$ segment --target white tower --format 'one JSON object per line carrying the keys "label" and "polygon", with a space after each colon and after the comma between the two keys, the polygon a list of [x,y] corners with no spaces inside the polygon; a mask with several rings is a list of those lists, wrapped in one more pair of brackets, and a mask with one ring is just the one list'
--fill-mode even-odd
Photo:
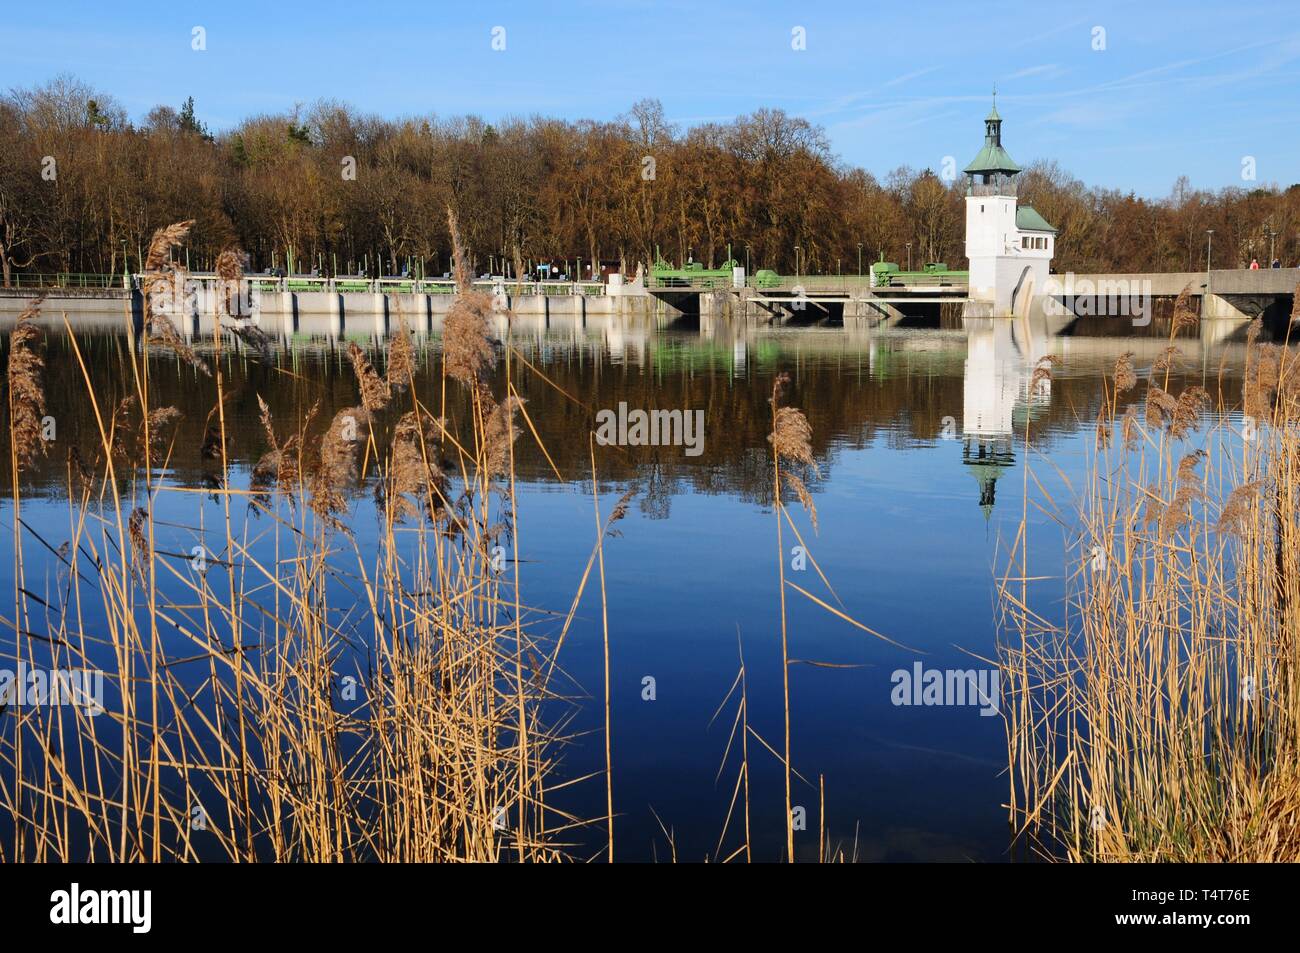
{"label": "white tower", "polygon": [[966,254],[969,260],[969,301],[977,304],[967,312],[1004,317],[1024,311],[1033,295],[1042,292],[1049,276],[1056,232],[1031,206],[1018,206],[1015,177],[1021,170],[1001,145],[1001,118],[995,104],[985,121],[985,142],[980,152],[963,171],[968,177],[966,204]]}

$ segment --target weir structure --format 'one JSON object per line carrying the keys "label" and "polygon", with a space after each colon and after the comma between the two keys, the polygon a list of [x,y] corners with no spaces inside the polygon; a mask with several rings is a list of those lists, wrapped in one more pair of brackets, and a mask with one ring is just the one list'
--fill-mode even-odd
{"label": "weir structure", "polygon": [[[1082,319],[1112,318],[1142,326],[1150,322],[1157,305],[1185,292],[1203,320],[1202,338],[1219,341],[1237,335],[1257,316],[1277,327],[1290,321],[1300,269],[1229,269],[1203,272],[1058,275],[1051,270],[1058,230],[1033,208],[1019,203],[1017,177],[1021,171],[1002,143],[1002,121],[995,102],[984,121],[984,145],[966,167],[965,246],[969,271],[950,270],[943,262],[927,262],[917,272],[880,259],[863,275],[781,275],[766,269],[751,275],[731,258],[716,270],[691,262],[677,269],[658,259],[648,275],[609,275],[607,281],[518,281],[497,277],[473,282],[492,295],[500,311],[537,318],[545,325],[552,316],[581,325],[590,317],[646,317],[664,313],[698,315],[702,323],[735,322],[750,326],[809,326],[840,321],[854,327],[898,326],[914,319],[929,322],[944,311],[964,319],[1043,317],[1054,334]],[[336,334],[373,330],[383,333],[398,314],[415,330],[433,330],[451,305],[455,284],[448,279],[383,278],[249,275],[240,286],[248,317],[269,331],[296,333],[317,329]],[[33,295],[44,292],[48,308],[75,314],[127,308],[138,321],[142,313],[141,276],[65,275],[17,276],[18,287],[0,289],[0,322],[14,319]],[[179,320],[197,332],[215,313],[217,275],[189,272]]]}

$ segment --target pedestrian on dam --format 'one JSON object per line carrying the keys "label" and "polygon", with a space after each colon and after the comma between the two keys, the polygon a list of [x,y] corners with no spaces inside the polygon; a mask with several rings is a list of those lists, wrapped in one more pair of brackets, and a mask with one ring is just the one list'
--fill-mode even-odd
{"label": "pedestrian on dam", "polygon": [[1250,265],[1250,270],[1259,270],[1260,267],[1257,259],[1253,258]]}

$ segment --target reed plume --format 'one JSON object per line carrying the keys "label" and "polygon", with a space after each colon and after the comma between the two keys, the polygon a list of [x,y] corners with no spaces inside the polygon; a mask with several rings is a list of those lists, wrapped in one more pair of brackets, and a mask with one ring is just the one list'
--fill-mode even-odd
{"label": "reed plume", "polygon": [[[1066,606],[1058,613],[1033,598],[1027,582],[1036,575],[1024,557],[1027,523],[1020,527],[1015,557],[998,583],[999,647],[1010,783],[1008,811],[1016,836],[1043,859],[1077,861],[1300,861],[1300,826],[1294,809],[1300,794],[1300,678],[1295,659],[1300,656],[1300,532],[1300,445],[1288,428],[1257,429],[1241,440],[1230,430],[1189,452],[1180,441],[1203,425],[1213,401],[1201,387],[1188,387],[1176,398],[1152,380],[1146,394],[1146,416],[1158,439],[1141,440],[1135,404],[1124,413],[1124,447],[1102,447],[1090,463],[1075,517],[1080,533],[1079,567],[1067,572]],[[1250,337],[1246,400],[1265,405],[1274,420],[1289,419],[1300,410],[1300,399],[1283,383],[1295,349],[1273,353]]]}
{"label": "reed plume", "polygon": [[511,396],[500,403],[495,403],[489,395],[482,395],[481,400],[485,418],[483,448],[483,456],[487,473],[491,476],[500,476],[509,473],[511,458],[511,448],[521,432],[515,424],[515,415],[526,401],[517,396]]}
{"label": "reed plume", "polygon": [[1180,330],[1200,328],[1200,316],[1197,310],[1192,304],[1190,285],[1179,293],[1175,301],[1173,312],[1171,336],[1176,335]]}
{"label": "reed plume", "polygon": [[1238,486],[1233,489],[1222,509],[1216,525],[1216,531],[1222,535],[1229,535],[1244,539],[1254,518],[1254,512],[1262,485],[1262,481],[1253,481]]}
{"label": "reed plume", "polygon": [[150,343],[161,345],[171,350],[183,361],[206,376],[211,376],[211,370],[207,364],[182,337],[172,322],[166,315],[150,310],[147,326],[151,332]]}
{"label": "reed plume", "polygon": [[259,420],[269,448],[258,460],[252,471],[252,482],[255,488],[261,490],[274,487],[290,495],[289,500],[294,500],[292,493],[298,488],[303,477],[302,446],[302,434],[310,425],[319,410],[319,399],[315,402],[305,416],[298,430],[281,441],[277,436],[270,408],[260,394],[256,397],[259,405]]}
{"label": "reed plume", "polygon": [[214,270],[218,278],[224,282],[237,283],[242,280],[248,257],[247,253],[235,247],[228,247],[221,252],[216,259],[214,266]]}
{"label": "reed plume", "polygon": [[1129,449],[1135,448],[1141,436],[1141,432],[1136,405],[1130,404],[1121,420],[1122,441],[1125,447]]}
{"label": "reed plume", "polygon": [[385,379],[387,385],[393,392],[404,393],[413,381],[415,369],[413,346],[410,333],[404,321],[399,319],[397,332],[390,338]]}
{"label": "reed plume", "polygon": [[415,410],[402,415],[395,427],[390,448],[390,461],[386,480],[377,483],[376,488],[381,504],[386,500],[391,504],[392,520],[400,521],[417,513],[417,504],[424,507],[432,522],[438,522],[446,510],[447,477],[433,455],[438,443],[439,427],[426,420],[424,429]]}
{"label": "reed plume", "polygon": [[[417,407],[396,422],[387,465],[376,467],[392,498],[422,499],[436,522],[327,539],[358,480],[357,442],[375,446],[365,403],[337,413],[322,436],[308,439],[317,404],[284,433],[258,394],[258,415],[267,446],[253,471],[252,517],[270,511],[274,517],[253,532],[230,508],[244,493],[226,471],[240,433],[227,431],[232,398],[215,366],[216,402],[203,425],[204,481],[213,488],[237,486],[206,501],[162,472],[139,472],[142,429],[159,450],[175,429],[175,410],[150,403],[152,370],[131,351],[132,395],[110,406],[90,387],[100,447],[90,464],[74,446],[68,454],[70,540],[50,551],[55,572],[78,583],[52,587],[39,623],[20,593],[13,636],[27,658],[37,649],[104,672],[106,719],[42,706],[25,712],[0,734],[0,811],[13,836],[3,847],[5,861],[479,861],[565,859],[581,819],[553,807],[555,747],[567,740],[549,721],[560,704],[558,640],[539,638],[519,598],[517,553],[514,579],[500,570],[492,544],[515,545],[512,453],[521,406],[510,379],[500,403],[476,380],[465,434]],[[217,507],[225,518],[185,526],[154,519],[155,505],[171,493],[179,503]],[[276,511],[281,501],[262,491],[274,481],[296,513],[305,502],[316,511],[315,532]],[[197,535],[221,555],[172,570]],[[182,226],[154,241],[151,268],[162,273]],[[82,593],[103,617],[88,648]],[[69,340],[82,378],[91,376],[74,333]],[[561,628],[568,632],[580,604],[585,577]],[[15,564],[21,567],[23,534],[15,534]],[[409,380],[399,353],[389,370]]]}
{"label": "reed plume", "polygon": [[1162,350],[1153,363],[1150,376],[1152,380],[1156,374],[1164,374],[1166,387],[1168,383],[1168,374],[1177,367],[1180,361],[1180,355],[1176,347],[1169,345]]}
{"label": "reed plume", "polygon": [[148,432],[150,455],[157,458],[169,444],[173,435],[172,431],[183,415],[176,407],[169,406],[152,410],[147,414],[147,426],[142,424],[139,441],[143,443],[145,433]]}
{"label": "reed plume", "polygon": [[1207,497],[1201,478],[1196,469],[1206,456],[1204,451],[1198,450],[1185,456],[1179,461],[1174,480],[1174,493],[1172,499],[1160,515],[1159,526],[1161,534],[1167,537],[1188,523],[1192,517],[1190,509],[1193,503],[1206,501]]}
{"label": "reed plume", "polygon": [[150,243],[145,263],[145,271],[151,273],[161,272],[170,261],[171,250],[184,242],[196,221],[191,219],[171,224],[155,231]]}
{"label": "reed plume", "polygon": [[124,461],[129,459],[133,449],[129,439],[130,432],[129,422],[132,412],[137,402],[135,396],[127,396],[116,404],[111,418],[109,438],[109,454],[115,461]]}
{"label": "reed plume", "polygon": [[208,376],[212,373],[207,365],[186,342],[165,312],[178,309],[184,299],[184,276],[170,261],[171,250],[183,242],[194,224],[192,219],[157,229],[151,241],[146,260],[142,291],[144,314],[144,325],[151,344],[159,344],[171,350],[186,363]]}
{"label": "reed plume", "polygon": [[349,342],[348,352],[358,383],[364,408],[371,413],[377,413],[387,407],[392,398],[392,390],[389,382],[378,374],[363,351],[356,342]]}
{"label": "reed plume", "polygon": [[136,507],[130,514],[127,525],[132,557],[132,570],[138,584],[143,588],[147,578],[146,568],[150,563],[152,552],[145,530],[148,513],[144,508]]}
{"label": "reed plume", "polygon": [[1029,387],[1031,391],[1036,391],[1041,383],[1051,383],[1053,379],[1053,368],[1061,364],[1062,360],[1058,355],[1048,354],[1039,359],[1032,373]]}
{"label": "reed plume", "polygon": [[1137,377],[1132,364],[1132,352],[1126,352],[1116,359],[1114,367],[1114,385],[1116,393],[1126,393],[1137,385]]}
{"label": "reed plume", "polygon": [[345,490],[355,482],[357,474],[356,447],[361,436],[360,427],[369,420],[369,414],[364,405],[341,410],[335,415],[327,432],[321,437],[318,462],[312,477],[312,508],[319,516],[337,526],[332,520],[332,515],[346,509]]}
{"label": "reed plume", "polygon": [[1149,382],[1146,397],[1146,423],[1154,429],[1161,429],[1167,421],[1171,420],[1179,405],[1177,399],[1156,384]]}
{"label": "reed plume", "polygon": [[461,241],[454,211],[448,208],[448,221],[452,244],[457,293],[444,323],[443,341],[445,370],[450,377],[466,384],[472,384],[496,368],[496,354],[491,342],[489,317],[492,307],[491,295],[473,288],[466,253]]}
{"label": "reed plume", "polygon": [[804,465],[817,470],[811,449],[811,427],[801,410],[782,405],[791,382],[788,373],[782,372],[775,377],[769,402],[772,412],[772,431],[767,439],[772,446],[773,506],[777,523],[777,544],[784,722],[784,742],[782,755],[784,778],[786,843],[786,859],[790,864],[795,861],[792,783],[790,665],[787,612],[786,607],[785,551],[782,522],[784,517],[783,488],[790,487],[807,508],[815,526],[816,517],[810,494],[800,478],[783,467],[783,461]]}
{"label": "reed plume", "polygon": [[[774,456],[778,462],[782,460],[807,467],[816,475],[821,476],[811,449],[812,428],[802,410],[779,405],[789,381],[788,374],[783,373],[775,380],[771,401],[774,408],[774,420],[772,433],[767,438],[773,449]],[[818,527],[817,510],[811,494],[803,478],[791,469],[779,468],[779,486],[793,493],[808,513],[814,530]]]}
{"label": "reed plume", "polygon": [[472,274],[466,251],[461,239],[459,228],[458,217],[454,209],[449,205],[447,209],[447,215],[450,243],[452,251],[452,276],[458,293],[464,294],[472,289]]}
{"label": "reed plume", "polygon": [[35,323],[40,314],[40,301],[34,301],[22,311],[10,336],[10,350],[7,371],[10,411],[10,433],[16,466],[21,471],[31,466],[37,456],[45,454],[46,448],[42,435],[43,420],[46,415],[46,402],[44,382],[44,335]]}

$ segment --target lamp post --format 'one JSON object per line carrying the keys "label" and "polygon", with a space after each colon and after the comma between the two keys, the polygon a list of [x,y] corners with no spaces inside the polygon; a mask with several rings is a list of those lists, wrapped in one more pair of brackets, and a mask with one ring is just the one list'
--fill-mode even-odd
{"label": "lamp post", "polygon": [[1270,268],[1275,257],[1275,236],[1278,234],[1271,224],[1270,226],[1269,232],[1270,238],[1270,249],[1269,262]]}
{"label": "lamp post", "polygon": [[907,251],[907,259],[908,265],[907,270],[910,272],[912,268],[911,249],[912,243],[907,241],[906,245]]}
{"label": "lamp post", "polygon": [[1212,275],[1211,271],[1212,251],[1212,237],[1214,233],[1214,229],[1206,229],[1207,239],[1207,265],[1206,269],[1207,273],[1206,288],[1206,292],[1207,296],[1212,292]]}
{"label": "lamp post", "polygon": [[800,259],[801,247],[795,244],[794,248],[796,260],[796,281],[798,281],[800,274]]}
{"label": "lamp post", "polygon": [[863,243],[859,242],[857,243],[858,259],[858,277],[862,277],[862,255]]}

